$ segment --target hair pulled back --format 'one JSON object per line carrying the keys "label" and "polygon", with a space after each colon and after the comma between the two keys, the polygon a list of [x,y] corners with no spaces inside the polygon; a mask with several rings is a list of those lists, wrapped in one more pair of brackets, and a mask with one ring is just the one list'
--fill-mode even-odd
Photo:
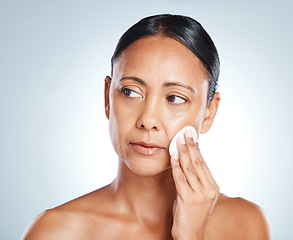
{"label": "hair pulled back", "polygon": [[113,65],[115,61],[124,50],[135,41],[147,36],[161,35],[172,38],[178,41],[189,49],[200,59],[207,74],[207,77],[209,81],[209,86],[207,103],[209,104],[217,88],[220,68],[220,63],[217,50],[211,38],[199,22],[189,17],[178,15],[162,14],[147,17],[142,19],[131,27],[121,36],[111,59],[111,76],[113,73]]}

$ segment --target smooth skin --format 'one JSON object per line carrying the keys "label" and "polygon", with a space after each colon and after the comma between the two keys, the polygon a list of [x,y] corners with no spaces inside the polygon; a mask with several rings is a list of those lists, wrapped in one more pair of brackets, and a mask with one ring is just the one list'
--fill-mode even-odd
{"label": "smooth skin", "polygon": [[220,240],[265,240],[270,239],[269,227],[262,211],[258,206],[241,198],[230,198],[220,193],[219,188],[201,154],[198,143],[198,138],[193,136],[192,132],[186,131],[183,138],[178,139],[179,159],[169,156],[168,147],[174,135],[185,126],[193,126],[197,132],[203,134],[209,130],[214,120],[220,101],[220,94],[216,92],[210,104],[207,104],[208,80],[201,62],[190,50],[174,39],[162,36],[152,36],[143,38],[133,43],[119,56],[114,65],[113,76],[105,78],[105,112],[109,120],[110,134],[113,146],[119,158],[119,166],[117,178],[109,185],[43,213],[36,218],[27,228],[23,236],[23,240],[48,239],[62,240],[89,239],[131,239]]}

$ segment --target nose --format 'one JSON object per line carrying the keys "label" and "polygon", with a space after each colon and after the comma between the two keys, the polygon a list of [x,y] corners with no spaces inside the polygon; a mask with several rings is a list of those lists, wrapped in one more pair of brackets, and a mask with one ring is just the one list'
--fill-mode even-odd
{"label": "nose", "polygon": [[160,105],[156,99],[146,99],[144,104],[141,109],[141,112],[136,124],[138,128],[142,129],[146,129],[147,131],[156,130],[160,130],[161,128],[160,109]]}

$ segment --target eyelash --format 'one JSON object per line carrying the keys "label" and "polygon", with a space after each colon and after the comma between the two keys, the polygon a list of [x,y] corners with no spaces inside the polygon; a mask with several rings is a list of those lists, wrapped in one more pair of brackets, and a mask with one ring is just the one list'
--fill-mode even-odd
{"label": "eyelash", "polygon": [[[166,98],[167,100],[167,101],[174,105],[178,105],[182,104],[189,101],[187,100],[189,99],[184,98],[180,96],[174,95],[170,95]],[[136,98],[134,97],[130,97],[131,93],[134,93],[140,96],[141,96],[140,94],[133,90],[125,87],[121,87],[120,90],[123,95],[129,98]],[[176,103],[170,99],[172,98],[178,98],[182,100],[184,102]]]}
{"label": "eyelash", "polygon": [[[171,104],[179,105],[184,103],[188,101],[188,100],[180,96],[174,95],[169,95],[167,98],[168,101],[172,103]],[[184,101],[180,103],[174,103],[174,101],[172,102],[171,98],[178,98],[182,100]]]}
{"label": "eyelash", "polygon": [[130,97],[131,93],[131,92],[136,93],[136,94],[142,96],[140,94],[133,90],[125,87],[121,87],[123,88],[120,88],[120,90],[124,96],[131,98],[133,97]]}

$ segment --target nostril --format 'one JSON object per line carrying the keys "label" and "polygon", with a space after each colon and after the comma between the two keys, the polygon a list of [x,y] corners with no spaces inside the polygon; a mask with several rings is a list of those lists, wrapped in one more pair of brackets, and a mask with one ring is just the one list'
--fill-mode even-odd
{"label": "nostril", "polygon": [[[145,128],[145,125],[143,124],[140,125],[141,128]],[[152,129],[156,129],[157,131],[157,127],[155,126],[153,126]]]}

